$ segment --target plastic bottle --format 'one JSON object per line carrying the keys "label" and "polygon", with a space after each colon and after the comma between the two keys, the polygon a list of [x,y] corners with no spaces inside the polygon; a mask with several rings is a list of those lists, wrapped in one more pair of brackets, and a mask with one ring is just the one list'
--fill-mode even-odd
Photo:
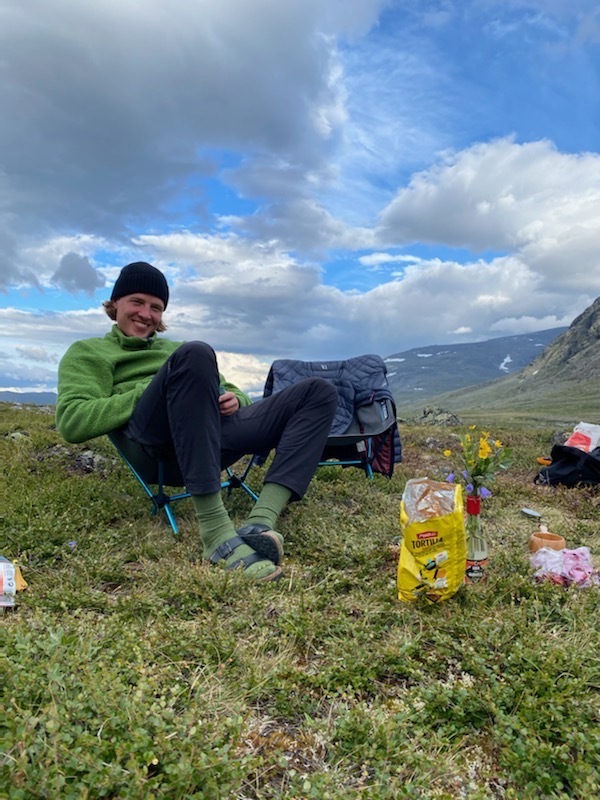
{"label": "plastic bottle", "polygon": [[16,582],[16,573],[14,564],[4,557],[0,555],[0,607],[12,607],[15,603],[15,597],[17,585]]}

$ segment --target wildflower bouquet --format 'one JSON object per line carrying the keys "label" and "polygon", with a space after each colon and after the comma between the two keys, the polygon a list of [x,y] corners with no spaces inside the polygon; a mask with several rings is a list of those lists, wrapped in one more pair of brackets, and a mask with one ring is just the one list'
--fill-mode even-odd
{"label": "wildflower bouquet", "polygon": [[[482,528],[480,515],[482,498],[489,497],[491,492],[486,485],[495,482],[497,472],[508,468],[512,462],[512,449],[505,447],[499,439],[493,440],[488,432],[476,433],[476,426],[472,425],[467,433],[460,437],[462,468],[459,475],[464,481],[467,494],[466,501],[466,524],[467,556],[465,579],[466,583],[477,583],[485,580],[487,575],[488,545]],[[456,476],[451,472],[446,479],[453,482]],[[449,458],[453,455],[451,450],[445,450],[444,455]]]}
{"label": "wildflower bouquet", "polygon": [[[460,456],[462,468],[459,475],[464,481],[467,495],[484,498],[492,495],[487,486],[495,481],[497,471],[506,469],[511,465],[513,457],[512,448],[505,447],[499,439],[492,439],[488,432],[476,433],[476,425],[471,425],[467,433],[459,437],[461,449]],[[456,478],[455,473],[450,473],[446,479],[452,483]],[[444,451],[445,457],[450,457],[454,454],[449,449]]]}

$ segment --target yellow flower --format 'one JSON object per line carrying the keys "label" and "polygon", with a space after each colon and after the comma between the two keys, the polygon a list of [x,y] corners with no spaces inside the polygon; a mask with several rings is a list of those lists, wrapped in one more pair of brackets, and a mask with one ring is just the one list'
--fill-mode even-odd
{"label": "yellow flower", "polygon": [[498,438],[494,443],[497,448],[501,448],[502,447],[502,443]]}
{"label": "yellow flower", "polygon": [[469,426],[469,430],[474,430],[476,428],[476,424],[475,426],[474,424]]}
{"label": "yellow flower", "polygon": [[479,458],[484,459],[488,458],[492,451],[487,439],[481,438],[479,445]]}
{"label": "yellow flower", "polygon": [[443,455],[447,457],[451,456],[452,455],[452,451],[450,449],[446,449],[443,451]]}

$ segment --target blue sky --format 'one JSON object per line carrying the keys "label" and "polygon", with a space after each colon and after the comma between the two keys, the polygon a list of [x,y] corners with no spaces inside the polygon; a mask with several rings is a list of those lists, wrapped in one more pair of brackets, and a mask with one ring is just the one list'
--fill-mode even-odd
{"label": "blue sky", "polygon": [[101,309],[121,266],[133,260],[147,260],[164,270],[172,288],[167,335],[177,340],[204,339],[217,350],[222,372],[248,390],[259,391],[273,358],[336,359],[373,351],[385,356],[414,347],[485,339],[567,325],[600,295],[600,12],[596,0],[352,0],[144,0],[0,0],[0,389],[54,390],[59,358],[74,339],[103,335],[110,325]]}

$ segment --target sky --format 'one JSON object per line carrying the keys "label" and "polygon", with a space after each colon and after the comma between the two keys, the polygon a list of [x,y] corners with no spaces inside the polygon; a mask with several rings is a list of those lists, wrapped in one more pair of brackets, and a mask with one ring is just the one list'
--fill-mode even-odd
{"label": "sky", "polygon": [[146,260],[164,271],[171,287],[166,336],[178,341],[200,339],[215,347],[223,374],[249,392],[260,392],[273,359],[336,360],[372,352],[384,357],[422,346],[478,341],[568,325],[600,295],[600,5],[591,0],[168,0],[0,0],[0,390],[55,391],[59,359],[73,340],[104,335],[111,325],[102,308],[122,265]]}

